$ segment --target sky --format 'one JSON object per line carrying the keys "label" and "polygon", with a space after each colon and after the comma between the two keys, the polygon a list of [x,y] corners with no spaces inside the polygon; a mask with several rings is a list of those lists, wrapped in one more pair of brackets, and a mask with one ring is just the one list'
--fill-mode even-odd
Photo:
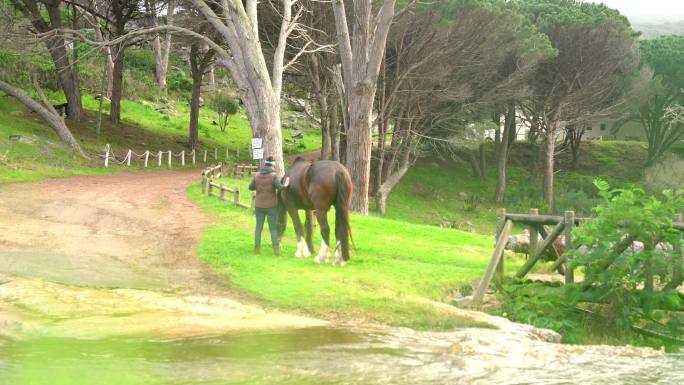
{"label": "sky", "polygon": [[627,16],[631,20],[657,19],[680,20],[684,20],[684,0],[584,0],[588,2],[603,3],[612,8],[618,9],[622,14]]}

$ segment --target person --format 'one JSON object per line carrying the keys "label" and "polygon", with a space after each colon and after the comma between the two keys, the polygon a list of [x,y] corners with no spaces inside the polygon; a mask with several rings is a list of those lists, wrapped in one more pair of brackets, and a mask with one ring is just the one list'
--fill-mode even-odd
{"label": "person", "polygon": [[286,179],[284,186],[277,176],[274,169],[276,163],[273,157],[269,156],[264,163],[264,167],[259,170],[252,180],[249,186],[249,190],[256,191],[255,204],[256,225],[255,236],[255,254],[260,254],[261,236],[265,220],[268,220],[268,224],[271,236],[272,245],[275,255],[280,255],[280,251],[279,238],[277,232],[277,200],[276,191],[286,187],[289,181]]}

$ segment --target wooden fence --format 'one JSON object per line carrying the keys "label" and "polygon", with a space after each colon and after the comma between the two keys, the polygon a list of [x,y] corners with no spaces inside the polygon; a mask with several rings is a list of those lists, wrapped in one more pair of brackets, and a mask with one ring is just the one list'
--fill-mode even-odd
{"label": "wooden fence", "polygon": [[[255,208],[255,194],[251,193],[251,205],[246,205],[240,202],[240,188],[236,186],[233,188],[227,187],[222,183],[216,183],[215,179],[219,178],[223,175],[225,175],[228,170],[228,165],[221,164],[214,166],[210,166],[203,170],[201,182],[202,192],[207,194],[209,196],[216,196],[225,201],[232,201],[236,206],[244,208]],[[225,193],[233,194],[232,199],[228,200]],[[217,190],[218,194],[214,191]]]}
{"label": "wooden fence", "polygon": [[[192,165],[196,165],[197,163],[218,162],[221,155],[224,155],[224,160],[227,164],[230,160],[230,155],[228,147],[220,150],[217,148],[200,150],[182,151],[175,153],[171,150],[165,151],[153,151],[147,150],[140,154],[135,153],[130,149],[123,155],[118,155],[114,153],[110,144],[106,144],[103,155],[98,155],[104,159],[104,166],[107,167],[112,164],[131,166],[132,163],[142,163],[145,168],[156,165],[158,167],[166,166],[170,169],[173,165],[174,161],[181,166]],[[258,166],[244,165],[240,165],[235,162],[235,168],[234,175],[240,177],[253,174],[256,170]],[[240,158],[240,148],[235,151],[236,159]]]}
{"label": "wooden fence", "polygon": [[[495,248],[485,273],[471,300],[471,304],[478,304],[483,300],[485,292],[495,274],[501,279],[504,275],[504,249],[509,239],[515,222],[526,226],[530,235],[529,258],[515,276],[521,278],[527,275],[546,252],[550,252],[555,259],[552,270],[564,271],[566,283],[574,283],[574,270],[568,267],[568,251],[580,246],[573,243],[572,231],[577,226],[590,218],[576,217],[574,211],[565,211],[564,216],[538,215],[538,209],[530,209],[529,214],[521,214],[507,213],[505,209],[499,209],[497,213],[497,223],[495,236],[496,242]],[[562,233],[565,238],[565,252],[561,254],[554,248],[554,242]],[[673,226],[684,233],[684,224],[680,213]],[[544,225],[554,225],[553,229],[548,233]]]}

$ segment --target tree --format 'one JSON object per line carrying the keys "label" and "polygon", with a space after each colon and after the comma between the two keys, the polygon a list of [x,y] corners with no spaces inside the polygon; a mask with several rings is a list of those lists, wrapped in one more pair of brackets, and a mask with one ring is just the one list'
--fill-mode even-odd
{"label": "tree", "polygon": [[[67,101],[67,115],[70,120],[79,121],[83,118],[83,111],[80,87],[80,80],[77,63],[77,50],[72,48],[70,56],[68,48],[70,45],[64,35],[59,33],[51,33],[49,37],[43,39],[57,71],[60,84]],[[45,34],[64,27],[63,23],[62,0],[13,0],[14,6],[18,9],[28,18],[38,34]]]}
{"label": "tree", "polygon": [[[240,96],[251,124],[254,137],[262,138],[265,154],[276,157],[276,172],[281,175],[284,169],[282,153],[282,135],[280,114],[283,73],[305,50],[301,50],[286,63],[285,54],[288,38],[298,27],[297,21],[302,12],[299,7],[293,16],[294,0],[281,0],[281,23],[276,48],[273,54],[271,72],[269,73],[258,32],[258,9],[256,0],[241,1],[237,0],[223,0],[219,3],[207,0],[191,0],[193,5],[220,37],[221,43],[228,47],[228,51],[221,49],[216,51],[219,56],[217,63],[228,68],[240,91]],[[217,44],[212,40],[210,44]]]}
{"label": "tree", "polygon": [[629,87],[638,63],[638,54],[635,37],[627,20],[616,11],[605,6],[591,3],[580,3],[574,0],[526,0],[521,8],[530,21],[538,26],[547,36],[558,53],[555,57],[544,60],[537,66],[532,83],[533,96],[530,102],[535,108],[534,114],[540,117],[540,129],[544,137],[545,156],[544,179],[544,198],[549,210],[553,210],[553,193],[554,163],[557,137],[565,125],[575,124],[588,118],[624,104],[623,96]]}
{"label": "tree", "polygon": [[368,200],[371,158],[371,122],[378,75],[385,50],[386,40],[395,11],[396,0],[383,0],[382,5],[375,15],[373,11],[373,0],[353,0],[353,34],[349,31],[344,0],[333,0],[332,2],[338,39],[338,48],[341,56],[345,104],[348,118],[346,156],[346,165],[351,174],[354,187],[352,198],[352,210],[367,214],[369,202]]}
{"label": "tree", "polygon": [[189,140],[189,147],[194,149],[198,144],[199,115],[200,109],[201,86],[204,75],[215,56],[215,52],[207,47],[206,45],[202,45],[198,42],[193,42],[191,46],[190,55],[190,62],[193,84],[190,102]]}
{"label": "tree", "polygon": [[[166,91],[166,86],[168,69],[169,57],[171,49],[172,34],[168,31],[164,36],[163,43],[160,34],[155,34],[152,42],[152,46],[155,56],[155,74],[158,87],[160,91]],[[162,8],[157,5],[157,0],[147,0],[146,7],[148,11],[152,26],[158,25],[158,14],[154,12]],[[173,19],[176,6],[176,0],[168,0],[166,4],[166,17],[165,19],[166,25],[173,25]]]}
{"label": "tree", "polygon": [[34,100],[22,90],[0,80],[0,90],[14,97],[28,108],[37,113],[51,127],[64,143],[73,149],[77,153],[83,157],[87,157],[73,136],[60,115],[48,101],[34,76],[33,81],[37,93],[41,99],[42,105]]}
{"label": "tree", "polygon": [[[109,27],[110,39],[113,40],[119,37],[126,36],[129,23],[137,19],[143,19],[146,15],[142,4],[137,0],[114,0],[104,3],[103,11],[107,17]],[[112,72],[112,86],[110,110],[110,115],[109,119],[114,123],[119,123],[121,114],[121,101],[123,94],[123,79],[125,60],[125,50],[132,42],[127,39],[123,39],[113,46],[114,66]]]}
{"label": "tree", "polygon": [[684,104],[684,36],[666,36],[651,40],[647,40],[640,43],[641,58],[642,66],[647,66],[652,69],[653,75],[648,98],[638,109],[636,114],[632,114],[627,120],[640,122],[648,140],[648,150],[647,165],[652,165],[675,143],[684,136],[684,122],[668,112],[676,110],[678,106]]}
{"label": "tree", "polygon": [[[482,177],[482,163],[478,158],[478,149],[484,138],[481,124],[473,124],[489,113],[492,106],[519,96],[539,54],[548,51],[548,41],[536,33],[516,33],[520,28],[522,20],[517,14],[506,8],[506,3],[497,1],[473,3],[469,1],[453,0],[439,5],[420,6],[396,19],[388,38],[385,59],[380,73],[377,97],[378,154],[374,177],[377,208],[383,212],[389,194],[419,155],[423,147],[446,151],[449,155],[467,160],[472,165],[475,175]],[[510,61],[513,50],[519,52],[516,61]],[[505,63],[512,63],[509,71],[501,71]],[[391,138],[389,148],[386,142],[390,134]]]}
{"label": "tree", "polygon": [[239,109],[238,103],[231,96],[224,93],[219,93],[213,97],[210,101],[209,107],[217,113],[218,117],[217,121],[220,128],[221,132],[224,132],[229,120],[231,116],[235,115]]}

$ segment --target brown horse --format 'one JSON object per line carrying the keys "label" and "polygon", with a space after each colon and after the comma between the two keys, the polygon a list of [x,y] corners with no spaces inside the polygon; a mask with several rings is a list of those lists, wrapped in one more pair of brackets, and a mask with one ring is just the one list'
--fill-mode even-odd
{"label": "brown horse", "polygon": [[[311,163],[298,156],[289,169],[283,179],[289,178],[289,185],[278,193],[279,205],[278,228],[281,238],[285,230],[287,222],[287,213],[291,215],[297,237],[297,248],[296,257],[309,257],[313,249],[312,233],[313,229],[313,216],[311,212],[315,211],[323,240],[318,256],[313,260],[317,263],[327,263],[330,259],[330,228],[327,218],[327,214],[331,206],[335,206],[335,231],[336,241],[334,266],[343,266],[349,259],[349,242],[351,235],[349,212],[351,201],[352,185],[351,176],[345,167],[339,162],[325,160]],[[306,211],[306,224],[303,228],[299,215],[300,208]]]}

